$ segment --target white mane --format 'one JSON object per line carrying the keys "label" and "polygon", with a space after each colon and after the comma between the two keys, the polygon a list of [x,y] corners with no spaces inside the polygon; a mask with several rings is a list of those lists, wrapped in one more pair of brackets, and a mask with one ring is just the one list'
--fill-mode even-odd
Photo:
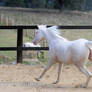
{"label": "white mane", "polygon": [[66,40],[68,39],[61,37],[63,36],[59,36],[61,35],[60,29],[59,31],[58,26],[46,27],[46,25],[38,25],[38,27],[40,30],[48,32],[49,35],[50,33],[50,35],[58,37],[62,39],[62,40]]}
{"label": "white mane", "polygon": [[67,41],[67,39],[62,37],[61,34],[60,29],[59,31],[58,26],[53,26],[48,28],[47,27],[48,32],[52,35],[58,37],[63,40]]}
{"label": "white mane", "polygon": [[41,30],[45,30],[52,34],[56,35],[60,35],[60,30],[59,32],[58,26],[46,27],[46,25],[38,25],[38,28]]}
{"label": "white mane", "polygon": [[48,28],[47,27],[48,32],[54,35],[59,35],[60,37],[60,33],[61,35],[59,28],[58,30],[58,26],[53,26]]}

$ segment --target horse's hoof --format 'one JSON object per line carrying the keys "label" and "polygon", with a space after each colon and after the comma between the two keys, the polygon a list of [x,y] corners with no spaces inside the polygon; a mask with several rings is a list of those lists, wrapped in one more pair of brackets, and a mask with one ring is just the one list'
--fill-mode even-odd
{"label": "horse's hoof", "polygon": [[76,88],[87,88],[87,86],[85,85],[79,84],[74,87]]}
{"label": "horse's hoof", "polygon": [[59,82],[56,81],[51,84],[57,84]]}
{"label": "horse's hoof", "polygon": [[83,88],[87,88],[87,86],[85,85],[80,86]]}
{"label": "horse's hoof", "polygon": [[36,81],[41,81],[37,78],[35,78]]}
{"label": "horse's hoof", "polygon": [[55,82],[51,83],[54,84],[58,84]]}
{"label": "horse's hoof", "polygon": [[75,84],[75,88],[81,88],[83,86],[81,84],[77,84],[76,86]]}

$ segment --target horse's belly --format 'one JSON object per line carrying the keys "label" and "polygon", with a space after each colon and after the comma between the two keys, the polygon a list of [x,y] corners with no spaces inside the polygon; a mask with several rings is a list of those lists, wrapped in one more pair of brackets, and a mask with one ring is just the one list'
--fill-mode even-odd
{"label": "horse's belly", "polygon": [[67,54],[68,55],[66,55],[59,57],[59,61],[66,64],[72,64],[73,62],[72,61],[72,57],[71,56]]}
{"label": "horse's belly", "polygon": [[72,58],[70,57],[68,58],[63,61],[63,63],[68,64],[72,64],[73,62],[72,63]]}

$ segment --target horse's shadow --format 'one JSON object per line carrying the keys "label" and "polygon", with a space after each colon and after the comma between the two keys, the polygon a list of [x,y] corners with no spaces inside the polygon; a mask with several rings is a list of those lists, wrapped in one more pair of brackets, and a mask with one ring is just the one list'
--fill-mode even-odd
{"label": "horse's shadow", "polygon": [[57,89],[70,89],[74,90],[81,89],[90,90],[88,89],[92,90],[92,87],[91,86],[86,88],[83,88],[80,86],[75,87],[77,86],[67,85],[54,84],[50,84],[40,83],[36,83],[34,86],[34,87],[39,88],[54,89],[52,88]]}

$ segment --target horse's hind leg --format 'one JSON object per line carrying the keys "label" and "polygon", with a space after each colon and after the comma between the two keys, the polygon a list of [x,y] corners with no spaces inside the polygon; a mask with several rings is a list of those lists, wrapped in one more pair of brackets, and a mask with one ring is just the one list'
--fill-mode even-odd
{"label": "horse's hind leg", "polygon": [[38,78],[36,78],[37,81],[41,81],[40,80],[46,72],[55,62],[53,60],[49,60],[48,64],[47,65],[44,70]]}
{"label": "horse's hind leg", "polygon": [[79,70],[87,76],[87,78],[86,83],[81,86],[84,88],[86,88],[87,87],[91,77],[92,77],[92,74],[87,70],[85,66],[80,66],[82,67],[77,66]]}

